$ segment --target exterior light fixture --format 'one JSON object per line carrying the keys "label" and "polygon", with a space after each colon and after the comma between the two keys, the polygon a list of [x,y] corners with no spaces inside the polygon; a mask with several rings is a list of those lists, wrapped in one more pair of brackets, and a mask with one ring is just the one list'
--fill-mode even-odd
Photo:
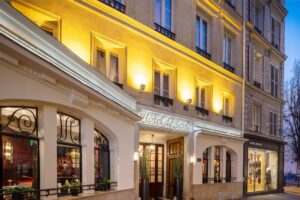
{"label": "exterior light fixture", "polygon": [[154,135],[152,135],[152,142],[150,146],[150,150],[155,150],[155,146],[153,142],[153,139]]}
{"label": "exterior light fixture", "polygon": [[196,162],[196,158],[195,154],[194,154],[190,156],[190,163],[193,164]]}
{"label": "exterior light fixture", "polygon": [[186,102],[183,107],[184,110],[187,111],[188,111],[188,106],[192,103],[192,99],[190,98],[189,97],[186,101]]}
{"label": "exterior light fixture", "polygon": [[141,92],[145,91],[145,89],[146,85],[142,83],[141,85],[140,83],[140,91],[143,91]]}
{"label": "exterior light fixture", "polygon": [[13,147],[11,143],[12,142],[6,142],[4,148],[4,155],[5,159],[10,161],[12,164],[13,160]]}
{"label": "exterior light fixture", "polygon": [[134,152],[134,153],[133,157],[134,161],[138,161],[139,159],[139,153],[138,152]]}

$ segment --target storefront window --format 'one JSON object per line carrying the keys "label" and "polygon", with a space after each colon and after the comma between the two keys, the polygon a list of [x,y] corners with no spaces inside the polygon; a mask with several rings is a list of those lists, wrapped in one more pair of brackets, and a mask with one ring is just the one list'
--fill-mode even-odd
{"label": "storefront window", "polygon": [[277,189],[278,159],[278,155],[276,151],[273,151],[258,149],[249,148],[248,153],[248,193],[255,192],[265,191]]}
{"label": "storefront window", "polygon": [[38,137],[37,120],[36,115],[38,111],[34,108],[12,107],[0,107],[0,124],[1,122],[0,131],[1,143],[0,143],[2,152],[1,157],[1,164],[0,169],[2,169],[0,178],[1,176],[0,188],[4,186],[11,186],[15,185],[31,187],[38,189],[38,173],[39,169],[38,160],[39,142]]}
{"label": "storefront window", "polygon": [[214,163],[214,182],[216,183],[221,182],[220,173],[220,147],[215,147],[215,149],[214,156],[215,154]]}
{"label": "storefront window", "polygon": [[57,144],[58,142],[57,149],[57,176],[58,186],[69,185],[71,182],[80,181],[81,177],[81,160],[80,125],[80,120],[70,116],[61,113],[57,113]]}
{"label": "storefront window", "polygon": [[95,183],[97,183],[102,179],[110,179],[110,155],[109,142],[107,138],[99,131],[94,129],[95,154]]}

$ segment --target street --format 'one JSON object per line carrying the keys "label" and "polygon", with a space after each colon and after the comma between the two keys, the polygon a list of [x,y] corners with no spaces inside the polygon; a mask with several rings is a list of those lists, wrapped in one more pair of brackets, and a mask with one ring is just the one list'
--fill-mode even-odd
{"label": "street", "polygon": [[256,196],[244,198],[244,200],[297,200],[295,199],[300,200],[300,195],[291,194],[287,193],[281,193],[277,194],[272,194]]}

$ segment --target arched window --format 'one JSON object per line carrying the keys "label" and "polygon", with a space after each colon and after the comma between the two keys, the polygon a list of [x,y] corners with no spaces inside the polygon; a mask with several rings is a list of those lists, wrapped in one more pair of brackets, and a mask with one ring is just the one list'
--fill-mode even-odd
{"label": "arched window", "polygon": [[99,131],[95,129],[94,132],[95,152],[95,183],[97,183],[102,180],[105,179],[110,179],[110,153],[109,142],[107,138]]}
{"label": "arched window", "polygon": [[37,110],[36,108],[22,107],[0,107],[0,148],[1,152],[0,157],[1,157],[0,166],[0,189],[4,186],[10,186],[15,185],[31,187],[39,190],[39,156],[39,148]]}
{"label": "arched window", "polygon": [[208,183],[208,147],[203,153],[203,157],[202,168],[202,183]]}
{"label": "arched window", "polygon": [[231,156],[227,151],[226,153],[226,182],[231,182],[231,175],[232,177],[231,170]]}
{"label": "arched window", "polygon": [[57,113],[57,178],[58,186],[68,184],[72,182],[81,181],[81,150],[80,127],[80,120],[74,117],[61,113]]}
{"label": "arched window", "polygon": [[221,182],[220,171],[221,171],[220,162],[220,147],[215,147],[214,150],[215,150],[214,155],[214,182],[216,183]]}

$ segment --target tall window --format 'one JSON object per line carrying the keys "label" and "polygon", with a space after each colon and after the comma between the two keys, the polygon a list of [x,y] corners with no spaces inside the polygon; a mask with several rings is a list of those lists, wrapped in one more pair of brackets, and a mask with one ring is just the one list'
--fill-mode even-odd
{"label": "tall window", "polygon": [[15,185],[31,187],[38,189],[39,177],[39,165],[38,161],[39,149],[37,110],[34,108],[22,107],[0,107],[0,146],[1,150],[0,173],[0,189],[4,186],[11,186]]}
{"label": "tall window", "polygon": [[197,106],[202,108],[206,108],[206,89],[204,88],[196,87],[196,104]]}
{"label": "tall window", "polygon": [[214,180],[215,184],[217,182],[221,182],[220,171],[220,147],[215,147],[214,157],[215,155],[214,162]]}
{"label": "tall window", "polygon": [[270,113],[270,125],[269,129],[270,131],[270,135],[276,135],[277,133],[277,115],[275,113],[271,112]]}
{"label": "tall window", "polygon": [[278,69],[272,65],[271,66],[271,94],[276,97],[278,97]]}
{"label": "tall window", "polygon": [[61,113],[57,113],[57,172],[57,181],[59,186],[67,184],[67,185],[72,182],[81,181],[81,151],[80,128],[80,120],[65,114]]}
{"label": "tall window", "polygon": [[224,97],[223,108],[223,115],[228,116],[230,115],[230,101],[228,97]]}
{"label": "tall window", "polygon": [[254,105],[253,110],[253,130],[257,132],[261,131],[260,130],[260,126],[261,114],[260,107],[256,105]]}
{"label": "tall window", "polygon": [[225,34],[224,36],[223,53],[223,62],[229,65],[232,65],[232,39],[229,35]]}
{"label": "tall window", "polygon": [[204,51],[208,52],[208,41],[207,36],[208,38],[207,22],[199,17],[198,15],[196,18],[196,47],[199,48]]}
{"label": "tall window", "polygon": [[273,17],[271,17],[271,42],[273,46],[274,44],[275,48],[279,48],[280,42],[280,22],[279,22]]}
{"label": "tall window", "polygon": [[154,78],[154,93],[157,95],[169,98],[169,76],[168,74],[157,71],[155,71]]}
{"label": "tall window", "polygon": [[263,55],[260,53],[256,51],[254,51],[254,81],[255,81],[260,84],[262,83],[262,73],[263,59]]}
{"label": "tall window", "polygon": [[155,19],[155,23],[167,29],[167,30],[171,31],[172,27],[172,0],[155,0],[155,8],[154,13]]}
{"label": "tall window", "polygon": [[[101,49],[98,49],[97,52],[96,65],[96,69],[106,76],[112,81],[116,83],[119,83],[119,60],[118,55],[117,55],[110,53],[107,52]],[[108,61],[109,59],[109,63]]]}
{"label": "tall window", "polygon": [[104,179],[110,179],[110,155],[109,142],[107,138],[99,131],[95,129],[94,132],[95,152],[95,183],[100,183],[98,182]]}
{"label": "tall window", "polygon": [[208,147],[203,153],[203,157],[202,168],[202,183],[208,183]]}
{"label": "tall window", "polygon": [[[261,31],[263,31],[264,14],[264,7],[261,5],[255,5],[255,27],[259,29],[258,30],[261,34]],[[260,1],[255,1],[255,3],[257,3]]]}

